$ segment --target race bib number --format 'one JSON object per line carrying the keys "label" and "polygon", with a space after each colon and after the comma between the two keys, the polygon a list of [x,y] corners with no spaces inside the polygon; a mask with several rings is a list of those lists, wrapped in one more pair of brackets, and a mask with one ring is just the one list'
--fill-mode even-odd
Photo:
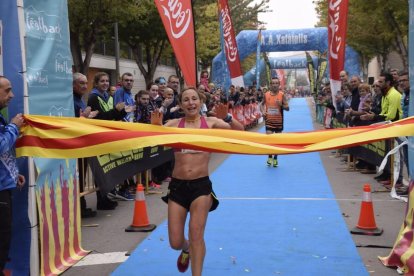
{"label": "race bib number", "polygon": [[280,114],[280,110],[278,108],[270,107],[268,109],[268,114],[271,115],[278,115]]}

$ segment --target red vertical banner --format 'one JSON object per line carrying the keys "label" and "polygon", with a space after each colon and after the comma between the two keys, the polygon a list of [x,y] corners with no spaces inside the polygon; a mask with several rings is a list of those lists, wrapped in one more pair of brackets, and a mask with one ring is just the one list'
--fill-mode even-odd
{"label": "red vertical banner", "polygon": [[230,74],[232,84],[236,86],[244,87],[243,75],[242,73],[241,66],[238,49],[233,26],[231,18],[230,11],[227,0],[218,0],[219,17],[221,21],[222,33],[224,44],[224,49],[222,49],[226,55],[226,59]]}
{"label": "red vertical banner", "polygon": [[173,1],[169,0],[154,0],[171,44],[176,58],[184,77],[186,84],[190,86],[196,86],[197,82],[197,71],[195,44],[195,38],[193,14],[191,0],[177,0]]}
{"label": "red vertical banner", "polygon": [[[341,87],[340,73],[344,68],[345,51],[346,43],[347,20],[348,8],[348,0],[329,0],[328,11],[328,43],[329,55],[330,77],[330,82],[332,94],[332,99],[335,99],[335,95],[337,94]],[[335,100],[333,101],[335,106],[336,106]]]}

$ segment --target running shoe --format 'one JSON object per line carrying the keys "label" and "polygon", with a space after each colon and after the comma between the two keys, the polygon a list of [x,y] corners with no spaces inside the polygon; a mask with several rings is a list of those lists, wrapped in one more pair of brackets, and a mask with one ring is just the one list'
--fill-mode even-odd
{"label": "running shoe", "polygon": [[407,196],[408,194],[408,187],[406,186],[402,186],[404,187],[400,187],[396,188],[396,191],[397,195],[402,196]]}
{"label": "running shoe", "polygon": [[148,191],[156,192],[159,193],[157,192],[161,193],[162,191],[161,192],[161,187],[160,185],[155,183],[156,182],[153,182],[149,183],[148,187]]}
{"label": "running shoe", "polygon": [[135,199],[133,195],[130,194],[128,190],[124,190],[122,191],[118,191],[116,192],[116,196],[114,196],[118,199],[126,201],[131,201]]}
{"label": "running shoe", "polygon": [[267,162],[267,166],[271,166],[273,161],[272,162],[273,158],[272,157],[268,157]]}
{"label": "running shoe", "polygon": [[152,182],[149,183],[149,187],[155,189],[160,189],[161,185],[158,184],[152,181]]}
{"label": "running shoe", "polygon": [[278,167],[278,161],[279,160],[275,159],[273,161],[273,167]]}
{"label": "running shoe", "polygon": [[107,197],[110,199],[115,199],[117,195],[117,191],[118,190],[115,189],[111,190],[111,191],[107,193]]}
{"label": "running shoe", "polygon": [[190,257],[189,252],[182,251],[177,260],[177,265],[178,271],[184,273],[188,269],[190,261]]}

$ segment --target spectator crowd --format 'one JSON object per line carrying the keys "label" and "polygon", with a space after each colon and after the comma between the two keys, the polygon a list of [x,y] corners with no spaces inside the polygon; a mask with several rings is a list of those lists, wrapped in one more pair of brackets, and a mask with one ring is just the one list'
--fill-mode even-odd
{"label": "spectator crowd", "polygon": [[[116,85],[111,85],[109,75],[104,72],[99,72],[94,75],[92,91],[88,91],[87,87],[88,81],[86,76],[80,73],[73,73],[73,89],[75,116],[103,120],[114,120],[135,123],[151,124],[151,114],[156,111],[163,114],[162,119],[164,123],[172,119],[180,118],[184,116],[178,101],[179,85],[179,78],[175,75],[171,75],[167,78],[160,76],[146,86],[146,89],[133,93],[134,81],[133,74],[128,72],[124,73]],[[197,87],[198,92],[202,95],[203,102],[200,115],[208,117],[216,115],[216,109],[219,104],[226,104],[232,117],[243,125],[245,129],[249,129],[257,125],[262,119],[260,104],[263,100],[264,95],[269,89],[265,87],[257,89],[255,85],[245,88],[231,85],[228,91],[216,86],[209,81],[209,76],[207,70],[200,73],[200,81]],[[95,183],[97,199],[97,210],[114,210],[117,206],[117,200],[134,200],[137,179],[131,178],[117,184],[113,190],[106,194],[102,194],[99,190],[99,183]],[[149,178],[143,180],[149,183],[148,189],[158,192],[162,183],[168,183],[171,179],[172,161],[152,169],[150,173],[143,176]],[[79,159],[78,162],[80,191],[83,192],[85,184],[87,165],[87,159]],[[95,217],[96,212],[86,206],[86,200],[81,196],[81,217]]]}
{"label": "spectator crowd", "polygon": [[[351,76],[350,78],[345,70],[340,73],[341,81],[341,89],[335,93],[332,93],[329,83],[322,85],[316,100],[317,120],[322,123],[325,128],[332,128],[336,126],[345,127],[353,127],[392,122],[408,117],[409,98],[410,94],[409,76],[408,72],[396,69],[392,69],[387,72],[382,72],[377,80],[372,80],[370,84],[366,83],[358,76]],[[399,176],[395,186],[398,195],[408,195],[408,187],[403,182],[403,171],[404,166],[408,169],[408,149],[406,144],[401,151],[402,155]],[[363,158],[356,156],[354,162],[355,169],[365,173],[375,173],[377,164],[368,158]],[[382,174],[375,177],[384,187],[390,189],[394,183],[391,179],[391,168],[387,168]],[[400,137],[396,141],[401,144],[406,137]],[[345,149],[340,153],[348,153]]]}

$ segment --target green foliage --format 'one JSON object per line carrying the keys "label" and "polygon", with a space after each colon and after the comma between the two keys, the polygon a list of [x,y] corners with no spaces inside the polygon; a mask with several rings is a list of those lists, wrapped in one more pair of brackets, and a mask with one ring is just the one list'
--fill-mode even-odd
{"label": "green foliage", "polygon": [[[218,14],[217,1],[196,1],[194,8],[196,21],[197,47],[197,56],[201,64],[202,68],[206,68],[210,66],[213,58],[221,51],[220,38],[220,32],[218,18]],[[229,0],[229,6],[231,11],[232,21],[235,31],[235,35],[245,29],[257,29],[262,22],[258,22],[258,12],[265,12],[269,9],[267,5],[270,0],[263,0],[259,2],[252,0]],[[246,66],[252,63],[247,61]]]}
{"label": "green foliage", "polygon": [[202,68],[206,68],[210,66],[212,60],[217,54],[220,50],[220,32],[219,27],[218,16],[217,11],[218,11],[216,2],[211,4],[199,5],[195,5],[194,9],[196,29],[196,37],[197,57],[201,64]]}
{"label": "green foliage", "polygon": [[147,40],[163,40],[167,38],[164,28],[156,7],[153,0],[135,0],[137,1],[128,4],[123,10],[123,16],[119,20],[119,34],[121,39],[131,45],[137,45]]}
{"label": "green foliage", "polygon": [[[361,0],[349,0],[347,35],[347,44],[354,48],[362,56],[363,60],[369,60],[377,56],[382,57],[383,66],[389,53],[393,51],[397,51],[402,59],[406,70],[407,65],[408,51],[407,47],[408,37],[408,1],[369,0],[371,1]],[[316,10],[319,17],[318,26],[327,26],[327,17],[328,1],[324,0],[315,0]]]}
{"label": "green foliage", "polygon": [[[119,21],[119,34],[120,40],[124,41],[131,47],[136,63],[144,77],[147,86],[154,78],[154,74],[168,39],[158,12],[153,0],[138,0],[125,7],[125,13]],[[130,12],[134,10],[137,12]]]}
{"label": "green foliage", "polygon": [[[68,0],[69,25],[70,29],[71,46],[71,50],[74,62],[75,70],[78,72],[87,73],[91,57],[93,53],[97,41],[109,35],[113,29],[113,23],[117,21],[122,12],[118,14],[117,6],[123,6],[131,2],[127,0],[117,0],[117,5],[115,6],[112,0]],[[82,58],[82,50],[85,54],[85,59]]]}
{"label": "green foliage", "polygon": [[[69,17],[71,40],[71,49],[76,71],[87,73],[91,57],[94,52],[96,43],[100,41],[113,41],[113,23],[118,22],[120,43],[130,45],[138,66],[147,81],[151,80],[160,59],[169,59],[173,53],[159,15],[153,0],[68,0],[69,8]],[[203,1],[193,1],[194,5],[197,51],[197,57],[203,68],[210,67],[213,58],[221,51],[217,4],[217,0],[205,0]],[[267,11],[269,0],[262,0],[258,2],[254,0],[229,0],[235,34],[244,29],[255,29],[262,23],[258,21],[258,13]],[[81,52],[85,53],[84,59]]]}
{"label": "green foliage", "polygon": [[251,0],[229,0],[229,5],[231,9],[231,13],[236,35],[241,31],[247,29],[258,29],[261,24],[264,24],[258,20],[258,13],[268,12],[269,8],[268,4],[270,0],[253,1]]}

